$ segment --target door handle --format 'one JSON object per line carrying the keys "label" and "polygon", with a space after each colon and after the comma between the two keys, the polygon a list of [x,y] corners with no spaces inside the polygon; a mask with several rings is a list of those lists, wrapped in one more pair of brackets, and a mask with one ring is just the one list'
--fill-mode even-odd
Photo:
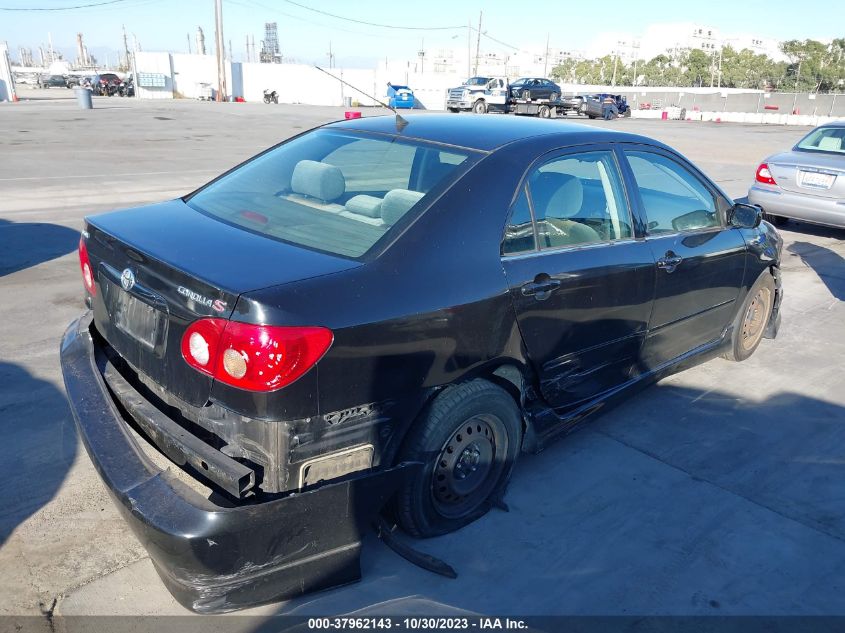
{"label": "door handle", "polygon": [[540,281],[536,281],[527,283],[521,286],[521,293],[525,296],[533,296],[538,300],[546,300],[554,290],[558,288],[561,284],[560,280],[550,278]]}
{"label": "door handle", "polygon": [[664,270],[668,273],[672,273],[684,259],[671,251],[668,251],[663,257],[656,262],[657,267]]}

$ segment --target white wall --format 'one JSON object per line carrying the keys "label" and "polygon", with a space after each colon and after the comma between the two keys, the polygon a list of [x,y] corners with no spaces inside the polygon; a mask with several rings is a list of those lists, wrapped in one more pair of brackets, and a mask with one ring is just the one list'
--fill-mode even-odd
{"label": "white wall", "polygon": [[[396,68],[360,69],[327,69],[331,76],[310,65],[292,64],[225,63],[229,96],[242,97],[249,102],[261,102],[264,89],[276,90],[280,103],[298,103],[316,105],[342,106],[346,97],[362,106],[377,105],[376,101],[349,86],[353,86],[383,102],[387,101],[387,82],[408,85],[414,90],[416,98],[425,109],[444,110],[447,90],[460,84],[466,78],[462,75],[430,72],[418,73]],[[137,55],[137,69],[139,73],[161,73],[167,76],[167,87],[163,89],[140,88],[138,95],[143,98],[199,97],[201,83],[210,84],[216,91],[217,83],[216,57],[212,56],[142,52]],[[344,85],[338,79],[349,83]]]}
{"label": "white wall", "polygon": [[173,71],[171,57],[170,53],[150,52],[138,52],[136,55],[136,68],[138,73],[156,73],[165,75],[165,88],[147,88],[139,86],[136,77],[136,93],[140,98],[155,99],[172,99],[174,87]]}
{"label": "white wall", "polygon": [[174,91],[177,96],[194,99],[200,96],[200,83],[209,83],[216,91],[217,79],[216,57],[207,55],[171,54],[172,62]]}

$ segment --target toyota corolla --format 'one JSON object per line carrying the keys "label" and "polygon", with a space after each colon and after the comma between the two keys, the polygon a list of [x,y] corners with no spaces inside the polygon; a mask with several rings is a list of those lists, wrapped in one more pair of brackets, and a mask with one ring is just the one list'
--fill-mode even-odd
{"label": "toyota corolla", "polygon": [[330,124],[284,141],[181,199],[87,218],[78,248],[87,310],[66,332],[60,353],[68,398],[87,451],[127,521],[147,549],[163,581],[182,604],[201,612],[225,611],[357,580],[362,534],[381,511],[387,513],[408,533],[419,538],[448,533],[476,520],[501,499],[517,457],[539,450],[602,407],[680,369],[719,356],[743,361],[777,331],[782,293],[779,270],[782,240],[756,207],[734,203],[692,163],[656,140],[615,131],[535,119],[413,115],[367,118]]}

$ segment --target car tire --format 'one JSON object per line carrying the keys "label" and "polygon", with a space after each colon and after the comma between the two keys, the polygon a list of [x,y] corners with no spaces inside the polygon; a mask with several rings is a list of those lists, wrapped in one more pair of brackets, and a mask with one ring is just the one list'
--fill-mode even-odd
{"label": "car tire", "polygon": [[776,294],[775,283],[771,274],[767,270],[758,279],[749,291],[733,325],[730,348],[723,356],[729,360],[739,362],[746,360],[755,352],[762,339],[771,316]]}
{"label": "car tire", "polygon": [[586,114],[587,110],[587,107],[586,103],[581,103],[578,110],[582,115]]}
{"label": "car tire", "polygon": [[478,99],[473,105],[472,111],[476,114],[486,114],[488,110],[486,102],[482,99]]}
{"label": "car tire", "polygon": [[447,108],[448,111],[452,113],[458,113],[460,112],[459,108]]}
{"label": "car tire", "polygon": [[545,105],[541,105],[538,109],[538,117],[543,118],[551,118],[551,110],[549,106]]}
{"label": "car tire", "polygon": [[558,100],[559,98],[559,94],[557,93],[551,93],[549,99],[549,100],[553,102]]}
{"label": "car tire", "polygon": [[501,496],[509,480],[514,463],[520,448],[522,425],[520,412],[512,396],[501,388],[485,380],[477,379],[467,383],[449,386],[437,396],[423,416],[408,433],[399,456],[399,462],[423,462],[423,468],[398,491],[394,503],[395,517],[401,527],[412,536],[424,538],[445,534],[457,530],[484,515],[491,506],[491,500]]}
{"label": "car tire", "polygon": [[596,116],[594,115],[587,114],[588,118],[592,120],[596,118]]}

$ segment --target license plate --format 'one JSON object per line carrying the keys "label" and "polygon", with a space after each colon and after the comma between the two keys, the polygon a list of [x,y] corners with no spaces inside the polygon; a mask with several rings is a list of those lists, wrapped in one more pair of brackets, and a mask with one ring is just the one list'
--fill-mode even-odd
{"label": "license plate", "polygon": [[112,317],[114,323],[117,328],[134,338],[150,349],[154,349],[158,338],[158,333],[162,312],[151,306],[139,300],[127,292],[118,289],[115,301]]}
{"label": "license plate", "polygon": [[829,174],[817,172],[803,171],[799,171],[799,185],[806,187],[820,189],[830,189],[834,183],[835,177],[833,174]]}

